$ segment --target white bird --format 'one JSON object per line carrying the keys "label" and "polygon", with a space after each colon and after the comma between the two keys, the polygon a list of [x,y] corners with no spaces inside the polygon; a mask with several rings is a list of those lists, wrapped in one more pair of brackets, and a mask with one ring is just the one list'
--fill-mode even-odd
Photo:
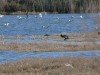
{"label": "white bird", "polygon": [[70,19],[69,22],[71,21]]}
{"label": "white bird", "polygon": [[73,16],[71,16],[71,18],[76,18]]}
{"label": "white bird", "polygon": [[97,30],[100,28],[96,27],[94,28]]}
{"label": "white bird", "polygon": [[21,16],[17,16],[18,19],[22,19],[22,17]]}
{"label": "white bird", "polygon": [[67,64],[64,65],[67,67],[75,68],[72,66],[72,65],[67,63]]}
{"label": "white bird", "polygon": [[0,18],[4,17],[2,16],[5,16],[0,14]]}
{"label": "white bird", "polygon": [[96,30],[100,30],[100,27],[95,27]]}
{"label": "white bird", "polygon": [[56,17],[56,19],[59,19],[59,17]]}
{"label": "white bird", "polygon": [[17,16],[18,19],[20,16]]}
{"label": "white bird", "polygon": [[42,17],[42,14],[40,12],[39,17]]}
{"label": "white bird", "polygon": [[37,18],[37,16],[34,17]]}
{"label": "white bird", "polygon": [[45,28],[45,26],[42,27]]}
{"label": "white bird", "polygon": [[8,26],[9,26],[10,23],[6,23],[3,25]]}
{"label": "white bird", "polygon": [[83,18],[82,14],[80,17],[81,18]]}

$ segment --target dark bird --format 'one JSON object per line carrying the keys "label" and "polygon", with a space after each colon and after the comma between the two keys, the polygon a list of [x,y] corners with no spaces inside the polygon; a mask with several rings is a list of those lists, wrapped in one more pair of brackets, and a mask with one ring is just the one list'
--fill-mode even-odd
{"label": "dark bird", "polygon": [[45,34],[44,36],[51,36],[49,34]]}
{"label": "dark bird", "polygon": [[63,34],[59,35],[63,38],[65,39],[63,40],[65,40],[69,39],[68,35],[64,35]]}
{"label": "dark bird", "polygon": [[100,32],[98,32],[98,35],[100,35]]}

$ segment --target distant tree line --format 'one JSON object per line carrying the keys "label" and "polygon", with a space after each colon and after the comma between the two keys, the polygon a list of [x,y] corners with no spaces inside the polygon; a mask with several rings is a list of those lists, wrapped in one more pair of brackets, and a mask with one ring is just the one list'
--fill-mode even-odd
{"label": "distant tree line", "polygon": [[25,11],[32,12],[49,12],[53,13],[51,12],[64,13],[79,13],[84,12],[82,13],[96,12],[100,12],[100,0],[0,0],[0,12],[4,12],[8,13],[21,11],[22,12],[27,12]]}

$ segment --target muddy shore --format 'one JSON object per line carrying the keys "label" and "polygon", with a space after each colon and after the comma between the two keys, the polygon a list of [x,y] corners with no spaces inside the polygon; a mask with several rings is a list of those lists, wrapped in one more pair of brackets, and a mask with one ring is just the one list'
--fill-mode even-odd
{"label": "muddy shore", "polygon": [[[59,52],[68,51],[74,51],[89,50],[100,50],[100,43],[98,44],[95,42],[100,42],[100,35],[99,35],[95,33],[82,33],[78,34],[64,34],[62,35],[66,35],[70,38],[66,40],[63,40],[65,39],[61,37],[60,34],[57,34],[45,36],[7,36],[9,37],[4,36],[0,36],[0,50],[8,50],[23,51],[38,52],[57,52],[61,51]],[[30,41],[32,42],[22,42],[20,41],[25,39],[31,39]],[[4,41],[7,40],[10,39],[10,42]],[[18,42],[13,40],[21,40]],[[63,43],[61,42],[65,43],[66,44],[61,44]],[[72,43],[74,42],[74,44],[70,44]],[[49,43],[48,41],[49,39]],[[60,41],[61,43],[59,43]],[[57,43],[54,43],[55,42]],[[78,43],[80,44],[77,44]]]}

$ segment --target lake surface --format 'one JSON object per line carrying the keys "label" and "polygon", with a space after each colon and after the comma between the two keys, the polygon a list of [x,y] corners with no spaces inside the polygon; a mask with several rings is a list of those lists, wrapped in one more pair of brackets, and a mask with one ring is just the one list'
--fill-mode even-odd
{"label": "lake surface", "polygon": [[94,31],[94,29],[95,27],[100,25],[97,21],[100,20],[100,15],[98,14],[50,14],[44,15],[44,13],[42,17],[41,18],[38,14],[36,15],[29,15],[28,19],[26,16],[27,15],[5,15],[4,17],[0,18],[0,35],[7,36],[13,36],[20,35],[24,36],[39,35],[51,34],[55,34],[63,32],[72,33],[88,32],[90,32]]}
{"label": "lake surface", "polygon": [[12,62],[10,61],[15,61],[20,60],[26,58],[55,58],[67,56],[71,57],[69,56],[74,57],[86,57],[87,58],[100,56],[100,51],[98,50],[94,51],[84,51],[70,52],[22,52],[8,51],[0,51],[0,63],[10,62],[8,61]]}
{"label": "lake surface", "polygon": [[[14,36],[19,35],[24,36],[41,35],[49,34],[66,33],[77,33],[86,32],[90,32],[94,31],[95,27],[96,27],[100,26],[100,14],[96,14],[97,13],[93,14],[50,14],[44,15],[43,13],[42,17],[37,14],[38,15],[29,15],[28,19],[26,16],[27,15],[5,15],[4,17],[0,17],[0,36]],[[23,52],[5,51],[0,51],[0,63],[4,63],[6,62],[20,60],[26,58],[48,58],[52,57],[54,58],[67,56],[89,57],[93,57],[100,56],[100,51],[98,50],[96,51],[90,51],[70,52]],[[29,38],[27,39],[16,39],[18,40],[8,39],[0,40],[0,41],[7,42],[12,42],[29,43],[33,42],[40,43],[46,42],[50,43],[65,44],[84,44],[89,43],[87,44],[93,43],[100,44],[99,40],[98,42],[60,42],[52,40],[34,40]]]}

